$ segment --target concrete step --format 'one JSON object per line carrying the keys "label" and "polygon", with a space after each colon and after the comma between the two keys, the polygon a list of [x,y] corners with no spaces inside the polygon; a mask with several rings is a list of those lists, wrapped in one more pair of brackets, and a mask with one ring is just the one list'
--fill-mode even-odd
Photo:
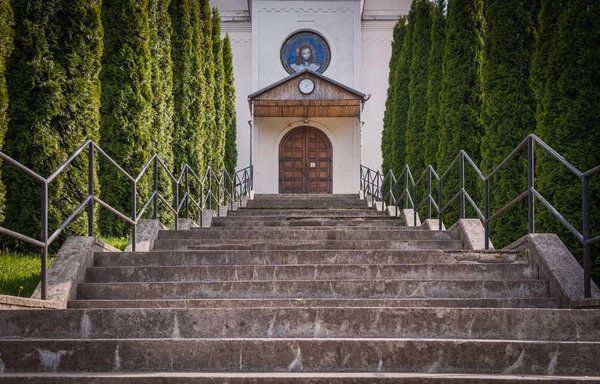
{"label": "concrete step", "polygon": [[[331,231],[336,233],[345,232],[357,233],[361,232],[373,234],[380,232],[391,235],[400,232],[449,232],[451,237],[458,237],[457,231],[446,231],[428,230],[422,227],[394,226],[376,226],[378,227],[368,226],[363,227],[357,226],[327,226],[323,225],[309,226],[302,226],[298,227],[293,225],[286,225],[282,226],[250,228],[250,227],[193,227],[188,230],[163,230],[159,231],[159,237],[166,238],[174,238],[165,232],[183,232],[188,231],[211,233],[223,233],[230,234],[242,231],[260,235],[264,233],[279,233],[283,234],[290,233],[309,233],[326,232]],[[164,235],[160,233],[165,231]]]}
{"label": "concrete step", "polygon": [[378,216],[359,218],[342,218],[332,219],[324,217],[322,218],[297,218],[288,220],[286,216],[267,216],[263,217],[257,216],[236,216],[234,217],[219,217],[212,220],[212,227],[254,227],[309,227],[336,227],[353,228],[357,227],[366,228],[372,227],[385,228],[405,228],[405,222],[398,218],[392,218],[385,216]]}
{"label": "concrete step", "polygon": [[254,280],[267,281],[299,280],[374,279],[433,279],[498,280],[502,279],[513,280],[538,278],[538,266],[533,264],[434,264],[392,265],[354,264],[320,264],[318,265],[292,265],[270,266],[243,265],[227,266],[196,266],[150,267],[140,266],[118,267],[96,267],[87,269],[86,282],[93,283],[124,282],[172,282],[195,281],[250,281]]}
{"label": "concrete step", "polygon": [[298,209],[294,210],[288,209],[249,209],[245,208],[228,212],[228,217],[251,216],[260,216],[311,217],[346,218],[350,217],[355,218],[373,217],[382,216],[389,218],[388,214],[368,208],[360,209]]}
{"label": "concrete step", "polygon": [[305,194],[299,193],[297,194],[255,194],[254,200],[259,201],[265,200],[269,201],[288,200],[294,201],[295,200],[321,200],[328,201],[344,199],[348,199],[359,200],[359,193],[353,194]]}
{"label": "concrete step", "polygon": [[600,342],[560,342],[448,339],[399,339],[377,338],[327,339],[267,339],[241,338],[237,339],[132,339],[80,340],[0,340],[0,349],[5,373],[62,371],[113,372],[285,372],[293,371],[320,372],[407,372],[494,374],[575,375],[600,375]]}
{"label": "concrete step", "polygon": [[222,373],[216,372],[196,373],[190,372],[116,373],[109,371],[102,372],[19,373],[15,374],[8,373],[3,375],[2,382],[8,384],[69,384],[73,383],[148,384],[211,384],[218,383],[239,384],[243,383],[254,384],[368,384],[375,383],[446,384],[526,383],[531,382],[550,384],[561,383],[581,383],[600,382],[600,376],[568,376],[485,374],[451,373],[447,374],[425,373],[404,373],[382,372],[365,373],[355,372],[325,372],[321,373],[289,372],[272,372],[252,373],[242,372]]}
{"label": "concrete step", "polygon": [[290,308],[301,307],[315,308],[324,307],[358,307],[365,308],[369,307],[386,308],[428,307],[461,308],[559,308],[559,302],[557,298],[443,298],[417,299],[413,298],[407,299],[379,299],[375,298],[361,299],[350,299],[339,298],[335,299],[186,299],[154,300],[150,299],[140,300],[69,300],[69,308],[236,308],[251,307],[255,308],[270,307],[286,307]]}
{"label": "concrete step", "polygon": [[548,282],[544,280],[490,280],[486,281],[464,280],[366,280],[270,281],[191,282],[115,283],[83,283],[78,285],[77,299],[206,299],[229,298],[288,298],[292,299],[305,298],[474,298],[482,297],[491,298],[528,298],[548,296]]}
{"label": "concrete step", "polygon": [[315,199],[307,199],[303,200],[249,200],[246,208],[251,209],[333,209],[338,208],[342,209],[357,208],[365,209],[369,208],[366,200],[352,199],[328,199],[327,201]]}
{"label": "concrete step", "polygon": [[154,266],[207,265],[291,265],[324,264],[432,264],[476,263],[490,261],[494,263],[521,263],[527,261],[520,254],[493,252],[446,252],[438,250],[356,250],[347,250],[180,250],[141,252],[98,252],[94,254],[94,265],[98,267],[119,266]]}
{"label": "concrete step", "polygon": [[144,309],[34,310],[0,311],[0,323],[5,324],[0,330],[0,339],[91,339],[222,338],[413,338],[564,341],[600,341],[600,311],[592,310],[569,311],[549,309],[457,308],[297,308],[215,308],[193,309]]}
{"label": "concrete step", "polygon": [[159,231],[158,239],[207,240],[227,239],[250,240],[254,241],[261,240],[366,240],[372,241],[377,240],[460,240],[460,233],[456,231],[439,231],[417,230],[406,227],[400,229],[354,228],[353,229],[320,227],[313,229],[300,229],[284,227],[280,228],[233,229],[225,228],[201,228],[190,230],[167,230]]}
{"label": "concrete step", "polygon": [[219,250],[303,250],[308,249],[313,250],[317,249],[324,250],[328,249],[347,250],[401,250],[424,249],[461,250],[462,246],[461,240],[288,240],[234,239],[155,239],[154,244],[154,250],[212,249]]}

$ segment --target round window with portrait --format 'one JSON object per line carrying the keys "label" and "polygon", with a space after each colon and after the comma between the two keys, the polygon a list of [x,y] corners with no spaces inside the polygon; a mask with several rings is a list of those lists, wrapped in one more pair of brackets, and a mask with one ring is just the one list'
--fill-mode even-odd
{"label": "round window with portrait", "polygon": [[284,43],[281,49],[281,61],[283,66],[288,73],[293,74],[308,69],[315,72],[322,73],[326,70],[330,63],[330,49],[326,40],[320,35],[311,31],[300,31],[290,36]]}

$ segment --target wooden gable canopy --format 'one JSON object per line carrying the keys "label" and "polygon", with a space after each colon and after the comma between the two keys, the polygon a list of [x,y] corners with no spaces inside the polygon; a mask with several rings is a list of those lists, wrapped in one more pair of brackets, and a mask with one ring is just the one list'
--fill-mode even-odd
{"label": "wooden gable canopy", "polygon": [[[258,91],[248,96],[249,103],[254,112],[254,117],[359,117],[364,102],[368,100],[368,96],[334,81],[320,74],[308,70],[304,70]],[[299,89],[299,82],[307,78],[314,82],[314,90],[309,94],[303,94]]]}

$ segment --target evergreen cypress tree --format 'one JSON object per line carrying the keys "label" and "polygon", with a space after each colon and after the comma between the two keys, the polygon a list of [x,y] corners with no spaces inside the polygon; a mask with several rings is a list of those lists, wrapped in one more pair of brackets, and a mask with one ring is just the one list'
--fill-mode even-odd
{"label": "evergreen cypress tree", "polygon": [[204,53],[204,57],[202,71],[205,82],[202,94],[202,101],[206,115],[205,122],[203,126],[206,136],[204,143],[204,160],[206,165],[213,167],[213,170],[218,171],[218,169],[214,169],[216,156],[216,149],[214,146],[216,142],[217,131],[216,120],[215,97],[216,90],[215,79],[215,58],[213,52],[213,40],[212,36],[213,26],[213,17],[210,5],[208,0],[200,0],[201,20],[201,49]]}
{"label": "evergreen cypress tree", "polygon": [[[169,6],[172,0],[149,0],[149,14],[150,36],[149,47],[152,60],[151,64],[152,76],[152,89],[153,99],[152,103],[153,113],[153,120],[151,128],[152,138],[152,147],[171,172],[173,168],[173,157],[172,138],[174,126],[173,65],[171,54],[171,39],[173,30],[169,13]],[[160,175],[159,190],[167,201],[171,201],[173,194],[173,185],[167,175],[161,171]],[[159,219],[165,223],[172,219],[172,213],[164,209],[159,209]]]}
{"label": "evergreen cypress tree", "polygon": [[383,120],[382,141],[381,145],[382,155],[382,169],[385,174],[392,168],[393,156],[393,125],[398,83],[396,77],[397,73],[396,69],[399,61],[407,30],[407,17],[402,15],[395,25],[393,32],[392,52],[389,64],[388,84],[387,95]]}
{"label": "evergreen cypress tree", "polygon": [[224,159],[226,127],[225,118],[225,78],[224,67],[223,44],[221,37],[221,20],[217,8],[213,8],[212,29],[212,42],[214,66],[214,72],[215,90],[214,95],[215,117],[215,130],[212,136],[213,141],[212,145],[213,151],[211,165],[215,171],[220,172],[224,167]]}
{"label": "evergreen cypress tree", "polygon": [[230,39],[228,33],[223,40],[223,53],[224,75],[225,85],[224,89],[226,137],[225,139],[224,160],[224,165],[230,175],[233,177],[237,163],[238,155],[236,142],[237,138],[237,124],[236,119],[235,96],[233,61]]}
{"label": "evergreen cypress tree", "polygon": [[424,135],[427,113],[428,64],[431,48],[431,36],[434,8],[430,0],[414,0],[414,28],[412,38],[412,56],[409,71],[409,95],[410,103],[408,112],[405,136],[406,152],[406,162],[414,173],[421,173],[425,164],[423,147]]}
{"label": "evergreen cypress tree", "polygon": [[415,10],[416,2],[413,2],[407,18],[407,22],[406,33],[400,56],[395,71],[395,79],[396,83],[394,108],[392,114],[392,156],[390,165],[395,175],[399,175],[406,162],[406,147],[405,138],[406,126],[410,104],[409,91],[409,86],[410,80],[409,71],[412,60],[413,42],[412,35],[413,37]]}
{"label": "evergreen cypress tree", "polygon": [[[60,116],[61,145],[69,156],[87,139],[99,140],[101,88],[100,77],[104,33],[101,20],[101,0],[62,0],[59,17],[61,35],[53,51],[55,59],[65,70],[65,79],[63,87],[65,98],[64,112]],[[88,164],[87,157],[82,155],[66,169],[64,177],[65,193],[60,199],[64,207],[64,218],[78,206],[87,194]],[[87,215],[79,215],[70,226],[69,234],[87,234]],[[95,181],[96,193],[100,192],[97,180]]]}
{"label": "evergreen cypress tree", "polygon": [[541,0],[541,6],[538,21],[538,27],[536,33],[536,43],[531,68],[531,87],[534,91],[536,102],[536,120],[539,124],[545,119],[544,104],[543,103],[546,87],[556,86],[557,78],[558,74],[550,64],[549,57],[552,52],[557,46],[559,37],[558,22],[565,6],[567,2],[562,1],[546,0]]}
{"label": "evergreen cypress tree", "polygon": [[446,21],[445,10],[446,0],[438,0],[435,7],[431,36],[431,50],[428,63],[427,113],[426,122],[424,130],[423,148],[425,165],[436,165],[436,156],[439,144],[439,131],[440,127],[439,122],[440,109],[439,96],[442,88],[443,72],[443,63],[445,40],[445,31]]}
{"label": "evergreen cypress tree", "polygon": [[173,139],[174,167],[176,174],[180,172],[184,163],[188,163],[198,174],[204,168],[203,149],[205,137],[203,126],[205,118],[202,96],[204,91],[204,81],[202,69],[203,55],[201,43],[201,29],[200,2],[193,0],[172,0],[170,7],[170,12],[173,28],[171,42],[173,66],[174,128]]}
{"label": "evergreen cypress tree", "polygon": [[[439,144],[437,158],[437,167],[439,172],[443,173],[460,151],[465,150],[477,165],[480,160],[480,142],[483,131],[480,119],[482,97],[481,86],[481,65],[483,42],[483,0],[449,0],[443,71],[442,91],[440,95],[440,117]],[[444,201],[447,201],[459,191],[459,179],[456,171],[444,183]],[[477,195],[477,183],[471,172],[466,179],[465,188],[474,199]],[[449,212],[444,217],[445,223],[453,223],[458,217],[455,213]]]}
{"label": "evergreen cypress tree", "polygon": [[[598,151],[600,144],[600,54],[597,48],[600,34],[600,3],[594,0],[569,0],[558,19],[558,37],[547,52],[547,67],[545,71],[545,88],[539,109],[537,130],[538,136],[582,171],[587,170],[600,164],[600,155]],[[538,156],[537,182],[536,187],[549,202],[577,228],[581,229],[581,181],[570,173],[566,168],[547,156]],[[551,216],[544,208],[540,207],[538,230],[556,232],[577,256],[581,255],[579,243],[566,228]],[[591,182],[591,209],[592,229],[600,228],[600,186],[596,183]],[[540,22],[540,32],[552,30],[551,24],[560,10],[543,1]],[[595,247],[592,252],[596,258],[599,254],[599,248]],[[599,269],[595,271],[595,278],[600,278]],[[600,264],[600,260],[596,259],[596,269]]]}
{"label": "evergreen cypress tree", "polygon": [[[15,23],[15,49],[8,64],[7,81],[11,102],[9,106],[10,121],[6,141],[6,153],[19,161],[45,177],[57,169],[62,162],[81,145],[86,137],[97,139],[99,127],[100,84],[98,80],[103,37],[99,1],[69,1],[63,0],[41,1],[14,1]],[[26,178],[12,166],[6,169],[7,191],[6,227],[36,238],[39,237],[41,187],[38,183]],[[49,228],[52,232],[70,215],[87,195],[87,159],[81,156],[49,185]],[[87,233],[87,218],[81,214],[69,227],[65,235]]]}
{"label": "evergreen cypress tree", "polygon": [[[121,167],[132,175],[136,175],[153,152],[151,133],[151,127],[154,119],[152,107],[152,61],[149,45],[150,38],[148,0],[115,0],[103,3],[102,19],[106,33],[104,41],[105,50],[102,62],[102,100],[101,145],[104,149]],[[107,164],[99,169],[103,200],[114,208],[127,215],[131,214],[131,201],[132,189],[131,182],[121,175],[116,168]],[[129,229],[129,225],[106,210],[100,210],[100,224],[102,232],[107,235],[123,235]],[[150,190],[152,177],[145,177],[138,183],[139,203],[145,202]]]}
{"label": "evergreen cypress tree", "polygon": [[[483,90],[485,95],[482,106],[482,122],[486,130],[481,143],[482,169],[486,175],[490,172],[535,128],[535,101],[529,82],[529,71],[534,45],[534,27],[533,0],[486,0],[485,7],[486,31],[483,61]],[[490,213],[494,213],[526,190],[527,181],[525,156],[506,164],[505,168],[489,183],[492,193],[490,199],[491,209]],[[492,235],[495,245],[503,247],[526,233],[526,211],[522,205],[513,208],[491,225]]]}
{"label": "evergreen cypress tree", "polygon": [[[3,145],[8,123],[8,119],[6,113],[8,105],[8,94],[6,84],[6,79],[4,75],[6,68],[6,61],[12,50],[13,46],[13,36],[12,27],[14,24],[14,15],[9,0],[0,0],[0,150],[2,150]],[[5,189],[1,179],[1,170],[2,162],[0,159],[0,224],[4,219],[4,211]]]}

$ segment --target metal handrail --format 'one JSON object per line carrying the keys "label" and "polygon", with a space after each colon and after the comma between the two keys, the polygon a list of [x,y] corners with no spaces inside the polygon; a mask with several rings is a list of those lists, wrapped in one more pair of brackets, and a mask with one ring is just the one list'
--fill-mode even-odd
{"label": "metal handrail", "polygon": [[[382,195],[397,208],[403,199],[407,209],[409,200],[414,211],[414,225],[416,225],[418,212],[427,204],[427,217],[431,219],[433,207],[438,214],[439,230],[443,229],[443,215],[458,199],[460,207],[460,218],[466,218],[466,202],[474,209],[476,216],[483,222],[485,233],[485,250],[490,248],[490,237],[489,224],[518,203],[526,199],[528,203],[528,233],[535,233],[535,200],[539,201],[547,209],[579,240],[583,247],[584,291],[584,297],[591,298],[590,257],[590,245],[600,242],[600,236],[591,237],[590,218],[590,178],[600,172],[600,165],[587,171],[582,172],[534,134],[530,134],[504,159],[486,176],[465,151],[460,151],[440,177],[430,164],[415,183],[409,166],[405,165],[399,178],[395,178],[393,171],[389,171],[386,177],[390,182],[381,184],[383,188],[387,188],[387,194],[374,188],[374,177],[381,175],[380,171],[376,171],[362,165],[360,169],[360,187],[363,193],[372,195],[374,199],[383,200]],[[536,144],[582,181],[582,232],[579,231],[535,189],[535,148]],[[527,189],[494,213],[490,213],[490,181],[512,160],[523,150],[527,150]],[[465,187],[465,164],[470,166],[484,185],[484,204],[483,210],[477,205]],[[443,188],[445,180],[449,179],[451,170],[459,166],[459,190],[444,204]],[[417,205],[417,188],[427,182],[427,194]],[[398,196],[397,181],[405,175],[405,189],[402,195]],[[432,194],[433,179],[438,180],[438,197],[437,204]],[[409,187],[413,188],[413,197],[411,197]]]}
{"label": "metal handrail", "polygon": [[[32,245],[41,249],[41,297],[44,301],[47,296],[47,264],[49,247],[86,206],[88,207],[88,236],[94,236],[94,204],[98,204],[132,226],[132,233],[131,237],[132,251],[136,251],[136,227],[150,205],[153,204],[153,218],[157,219],[159,201],[175,216],[174,227],[178,230],[178,219],[182,209],[185,209],[185,216],[189,218],[189,200],[200,210],[206,209],[206,204],[199,204],[192,194],[188,178],[190,174],[199,182],[201,191],[199,201],[206,201],[206,197],[201,196],[205,181],[200,179],[197,174],[187,163],[182,166],[180,175],[177,179],[157,154],[153,155],[143,166],[135,178],[125,170],[92,140],[88,139],[75,151],[49,176],[45,178],[6,154],[0,151],[0,158],[8,165],[15,167],[40,183],[42,187],[41,208],[41,214],[42,232],[40,240],[35,239],[4,227],[0,226],[0,233]],[[87,151],[88,163],[88,194],[75,210],[63,221],[53,233],[49,236],[48,219],[48,190],[50,183],[54,180],[77,158]],[[132,210],[131,215],[124,214],[102,200],[96,194],[94,185],[95,165],[95,156],[96,152],[106,159],[110,165],[117,169],[132,185]],[[231,186],[231,192],[229,196],[231,203],[248,195],[253,186],[253,165],[234,172],[233,178],[223,169],[223,174],[228,176]],[[152,168],[154,176],[152,192],[138,212],[137,206],[138,195],[137,188],[137,183]],[[169,183],[175,184],[175,197],[173,206],[159,192],[160,181],[159,172],[161,168],[167,173]],[[226,177],[216,177],[217,187],[217,195],[213,195],[211,181],[209,183],[207,196],[212,196],[219,204],[225,200],[227,191],[222,185]],[[209,166],[204,175],[218,175]],[[179,188],[183,185],[184,193],[180,200],[179,196]],[[209,203],[209,209],[213,206]]]}

